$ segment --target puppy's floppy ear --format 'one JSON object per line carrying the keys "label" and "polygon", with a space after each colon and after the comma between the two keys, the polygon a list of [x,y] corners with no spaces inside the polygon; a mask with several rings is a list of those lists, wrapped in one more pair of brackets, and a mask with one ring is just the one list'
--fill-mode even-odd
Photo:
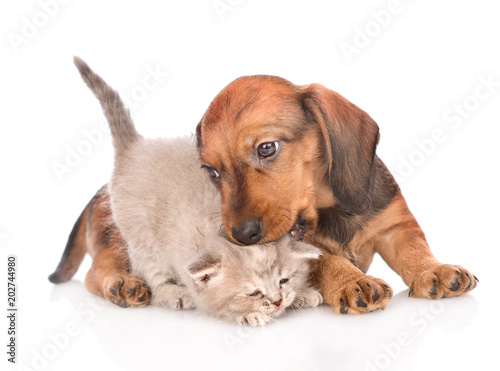
{"label": "puppy's floppy ear", "polygon": [[375,151],[379,138],[379,128],[373,119],[365,112],[337,93],[319,84],[311,84],[303,87],[304,93],[301,98],[303,107],[308,121],[318,124],[325,141],[328,160],[330,188],[341,206],[355,213],[359,213],[364,210],[371,196],[375,180]]}
{"label": "puppy's floppy ear", "polygon": [[187,269],[188,273],[193,279],[197,285],[204,285],[208,283],[212,278],[219,274],[221,267],[221,261],[217,258],[208,253],[203,253],[190,263]]}

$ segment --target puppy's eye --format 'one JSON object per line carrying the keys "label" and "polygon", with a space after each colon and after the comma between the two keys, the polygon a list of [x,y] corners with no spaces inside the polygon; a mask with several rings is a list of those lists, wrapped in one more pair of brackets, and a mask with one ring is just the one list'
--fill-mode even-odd
{"label": "puppy's eye", "polygon": [[266,158],[270,157],[274,155],[278,152],[279,148],[279,143],[280,142],[277,141],[273,142],[268,142],[260,144],[257,148],[260,157]]}
{"label": "puppy's eye", "polygon": [[220,177],[219,173],[214,169],[211,167],[207,165],[203,165],[205,166],[202,166],[207,172],[211,178],[215,179],[213,180],[218,180]]}
{"label": "puppy's eye", "polygon": [[288,278],[284,278],[280,280],[279,283],[281,285],[286,284],[289,280]]}
{"label": "puppy's eye", "polygon": [[257,290],[252,293],[248,295],[254,297],[261,294],[262,294],[260,290]]}

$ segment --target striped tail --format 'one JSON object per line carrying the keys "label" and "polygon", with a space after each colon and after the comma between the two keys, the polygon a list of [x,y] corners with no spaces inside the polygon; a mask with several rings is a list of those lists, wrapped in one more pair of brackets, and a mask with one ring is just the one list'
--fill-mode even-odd
{"label": "striped tail", "polygon": [[85,61],[75,55],[74,62],[84,81],[100,102],[102,108],[111,130],[113,143],[115,150],[119,152],[125,150],[134,142],[141,137],[136,130],[129,112],[125,106],[118,93],[114,90],[97,74],[92,71]]}

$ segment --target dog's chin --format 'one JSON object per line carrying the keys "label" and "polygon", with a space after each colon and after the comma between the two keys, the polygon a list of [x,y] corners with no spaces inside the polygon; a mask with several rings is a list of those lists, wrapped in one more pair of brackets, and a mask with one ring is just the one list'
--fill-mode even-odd
{"label": "dog's chin", "polygon": [[292,238],[298,241],[301,241],[304,237],[308,230],[308,224],[301,214],[299,214],[296,221],[290,230],[289,233]]}

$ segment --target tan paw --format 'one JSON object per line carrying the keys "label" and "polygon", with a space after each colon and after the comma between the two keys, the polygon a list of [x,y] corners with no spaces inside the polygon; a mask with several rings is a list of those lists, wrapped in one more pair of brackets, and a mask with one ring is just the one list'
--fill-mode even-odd
{"label": "tan paw", "polygon": [[321,294],[316,290],[311,288],[306,290],[297,296],[291,306],[293,308],[309,308],[316,307],[322,303],[323,303],[323,298]]}
{"label": "tan paw", "polygon": [[116,275],[118,276],[109,277],[105,284],[104,297],[111,302],[121,307],[143,307],[150,304],[152,295],[150,289],[143,280],[141,280],[134,276],[130,275]]}
{"label": "tan paw", "polygon": [[415,278],[409,289],[409,297],[437,299],[448,297],[459,296],[470,291],[476,287],[479,281],[474,275],[462,267],[457,265],[439,264],[429,269],[424,271]]}
{"label": "tan paw", "polygon": [[189,294],[186,287],[175,284],[168,283],[164,283],[154,288],[154,296],[152,302],[153,305],[157,306],[161,306],[177,310],[187,310],[196,308],[194,302]]}
{"label": "tan paw", "polygon": [[328,297],[324,295],[326,301],[337,314],[360,314],[374,311],[378,309],[384,309],[391,299],[393,295],[392,288],[384,281],[375,277],[363,275],[362,277],[348,283],[339,289],[328,293]]}
{"label": "tan paw", "polygon": [[268,315],[262,313],[256,312],[252,313],[250,313],[247,315],[241,317],[236,321],[241,325],[245,325],[243,326],[249,325],[254,327],[259,326],[263,326],[268,323],[272,320],[272,317]]}

